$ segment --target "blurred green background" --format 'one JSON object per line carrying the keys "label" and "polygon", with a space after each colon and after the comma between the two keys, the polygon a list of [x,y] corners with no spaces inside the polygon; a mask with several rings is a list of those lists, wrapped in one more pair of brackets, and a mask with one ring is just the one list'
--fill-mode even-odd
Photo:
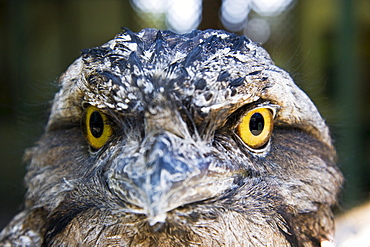
{"label": "blurred green background", "polygon": [[58,77],[78,56],[82,49],[101,45],[121,31],[120,27],[127,27],[134,31],[138,31],[146,27],[169,29],[182,33],[195,29],[217,28],[224,29],[246,35],[256,42],[260,42],[268,50],[276,64],[290,72],[298,85],[305,90],[315,103],[331,128],[333,137],[339,153],[339,165],[347,180],[341,199],[340,211],[344,211],[369,199],[370,183],[370,0],[186,0],[76,0],[52,1],[0,0],[0,189],[0,230],[21,207],[24,193],[23,179],[26,164],[21,161],[25,149],[32,146],[41,134],[47,120],[50,103],[57,88],[56,81]]}

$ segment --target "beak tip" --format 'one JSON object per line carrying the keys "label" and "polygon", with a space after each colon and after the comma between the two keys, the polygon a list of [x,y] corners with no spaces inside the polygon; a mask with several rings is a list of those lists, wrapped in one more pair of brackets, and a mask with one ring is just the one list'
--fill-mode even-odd
{"label": "beak tip", "polygon": [[165,212],[155,215],[148,214],[148,222],[150,226],[153,226],[157,224],[158,223],[162,224],[165,223],[167,217],[167,213]]}

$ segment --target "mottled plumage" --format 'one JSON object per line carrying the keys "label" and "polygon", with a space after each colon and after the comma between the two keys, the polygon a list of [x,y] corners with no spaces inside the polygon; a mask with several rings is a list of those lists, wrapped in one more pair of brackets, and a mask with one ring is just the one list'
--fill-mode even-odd
{"label": "mottled plumage", "polygon": [[[343,179],[335,163],[335,153],[326,124],[311,101],[294,83],[288,74],[274,64],[265,50],[245,37],[221,31],[209,30],[180,35],[167,31],[145,29],[138,33],[126,30],[102,46],[85,50],[60,78],[60,89],[54,100],[45,133],[33,149],[27,151],[28,170],[25,180],[28,189],[24,209],[0,234],[0,243],[29,246],[291,246],[319,246],[322,241],[331,240],[333,236],[333,218],[330,207],[334,205]],[[237,128],[243,118],[251,109],[267,108],[273,118],[273,129],[268,141],[255,148],[248,145],[239,136]],[[102,129],[107,130],[108,141],[96,144],[88,138],[101,138]]]}

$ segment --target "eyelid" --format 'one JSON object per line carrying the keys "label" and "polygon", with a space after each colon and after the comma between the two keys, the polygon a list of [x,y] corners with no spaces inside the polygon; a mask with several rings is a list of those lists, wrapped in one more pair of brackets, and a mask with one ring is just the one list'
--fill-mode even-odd
{"label": "eyelid", "polygon": [[266,108],[271,110],[273,119],[275,119],[276,116],[278,111],[279,111],[281,107],[277,105],[268,103],[268,102],[260,104],[259,104],[252,108],[246,111],[244,117],[249,111],[261,108]]}

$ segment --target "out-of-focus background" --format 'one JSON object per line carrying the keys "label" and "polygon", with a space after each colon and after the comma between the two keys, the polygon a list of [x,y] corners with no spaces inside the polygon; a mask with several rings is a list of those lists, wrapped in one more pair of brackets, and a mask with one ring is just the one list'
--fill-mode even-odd
{"label": "out-of-focus background", "polygon": [[170,29],[182,33],[195,29],[218,28],[246,35],[254,41],[262,43],[278,66],[290,72],[298,85],[311,97],[330,126],[339,154],[338,164],[345,175],[347,181],[338,212],[343,212],[370,199],[370,19],[370,0],[364,0],[175,0],[75,0],[53,1],[0,0],[0,217],[0,230],[21,207],[24,192],[23,179],[26,164],[22,163],[22,156],[25,148],[32,146],[43,131],[47,118],[51,100],[57,89],[56,79],[79,55],[82,49],[101,45],[112,38],[121,31],[120,27],[127,27],[134,31],[139,31],[143,28],[150,27],[161,29]]}

